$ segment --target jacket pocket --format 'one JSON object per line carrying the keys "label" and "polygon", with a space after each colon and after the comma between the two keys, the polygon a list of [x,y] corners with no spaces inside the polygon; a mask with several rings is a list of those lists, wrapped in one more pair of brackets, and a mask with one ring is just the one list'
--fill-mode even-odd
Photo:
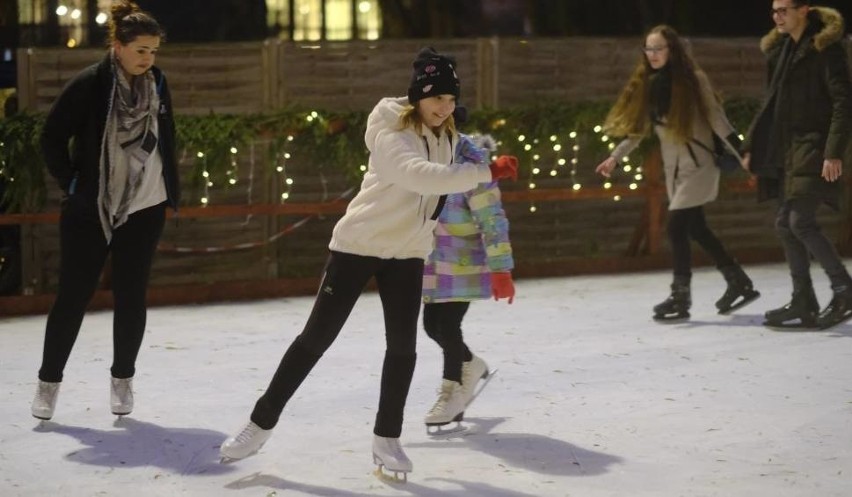
{"label": "jacket pocket", "polygon": [[818,176],[822,174],[823,158],[823,152],[825,145],[825,139],[820,133],[814,132],[794,135],[792,139],[790,151],[791,168],[790,173],[794,176]]}

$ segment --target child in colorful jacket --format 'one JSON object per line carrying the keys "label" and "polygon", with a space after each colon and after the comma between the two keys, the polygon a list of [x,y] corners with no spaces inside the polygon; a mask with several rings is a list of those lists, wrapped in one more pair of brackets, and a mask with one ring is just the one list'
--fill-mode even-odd
{"label": "child in colorful jacket", "polygon": [[[443,379],[437,400],[425,417],[427,429],[461,421],[465,409],[472,400],[478,381],[487,378],[490,373],[485,362],[471,352],[462,337],[461,323],[472,301],[487,299],[493,296],[495,300],[505,298],[512,304],[515,293],[511,272],[514,266],[509,236],[509,223],[502,208],[500,192],[496,180],[481,184],[466,193],[449,194],[435,230],[434,249],[424,268],[423,293],[423,322],[426,332],[444,351]],[[486,135],[477,145],[471,137],[462,135],[455,162],[489,163],[489,148],[493,148],[493,142]]]}

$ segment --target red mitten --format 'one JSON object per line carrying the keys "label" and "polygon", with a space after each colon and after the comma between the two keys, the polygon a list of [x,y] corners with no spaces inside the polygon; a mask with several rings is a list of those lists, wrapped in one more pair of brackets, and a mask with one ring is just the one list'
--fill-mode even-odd
{"label": "red mitten", "polygon": [[511,274],[510,272],[495,272],[491,274],[492,293],[495,300],[498,300],[502,298],[507,298],[509,304],[512,304],[515,295],[515,291]]}
{"label": "red mitten", "polygon": [[497,180],[510,178],[514,181],[516,181],[518,177],[518,161],[517,157],[504,155],[499,157],[489,165],[492,175],[492,180]]}

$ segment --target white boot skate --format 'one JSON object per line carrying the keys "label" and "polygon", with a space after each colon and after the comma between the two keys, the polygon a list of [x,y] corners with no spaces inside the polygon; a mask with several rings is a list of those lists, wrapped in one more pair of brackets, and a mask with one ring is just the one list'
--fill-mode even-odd
{"label": "white boot skate", "polygon": [[39,380],[36,393],[31,408],[32,415],[37,418],[43,420],[50,420],[53,416],[58,396],[59,389],[61,382],[47,382]]}
{"label": "white boot skate", "polygon": [[123,416],[131,413],[134,406],[134,399],[132,385],[133,378],[124,378],[122,379],[111,377],[111,393],[110,398],[111,412],[116,415]]}
{"label": "white boot skate", "polygon": [[272,429],[266,430],[261,428],[253,422],[250,421],[239,434],[229,438],[221,445],[220,452],[220,463],[227,463],[246,458],[258,452],[269,438],[271,437]]}
{"label": "white boot skate", "polygon": [[[487,364],[480,357],[473,355],[472,360],[463,362],[462,369],[462,386],[465,402],[465,407],[469,406],[481,392],[496,372],[496,370],[489,370]],[[480,380],[485,380],[480,384]]]}
{"label": "white boot skate", "polygon": [[[425,423],[427,427],[427,434],[436,435],[451,433],[461,429],[460,423],[463,418],[466,400],[463,387],[460,383],[447,379],[443,379],[437,400],[425,417]],[[452,422],[456,422],[455,427],[448,429],[441,428]]]}
{"label": "white boot skate", "polygon": [[[377,476],[391,479],[398,482],[407,482],[407,474],[413,470],[413,464],[403,451],[398,438],[391,438],[374,435],[372,447],[373,459],[374,463],[378,466],[376,470]],[[382,468],[393,473],[392,475],[385,473]]]}

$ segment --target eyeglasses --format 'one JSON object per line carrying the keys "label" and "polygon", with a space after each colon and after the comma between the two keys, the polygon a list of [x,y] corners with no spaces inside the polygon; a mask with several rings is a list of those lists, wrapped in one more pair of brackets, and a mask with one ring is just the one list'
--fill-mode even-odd
{"label": "eyeglasses", "polygon": [[666,46],[646,46],[642,48],[643,49],[641,50],[647,54],[655,54],[660,53],[668,49],[668,47]]}
{"label": "eyeglasses", "polygon": [[771,16],[786,17],[790,9],[794,10],[798,9],[802,7],[802,5],[795,5],[791,7],[782,7],[775,9],[770,9]]}

